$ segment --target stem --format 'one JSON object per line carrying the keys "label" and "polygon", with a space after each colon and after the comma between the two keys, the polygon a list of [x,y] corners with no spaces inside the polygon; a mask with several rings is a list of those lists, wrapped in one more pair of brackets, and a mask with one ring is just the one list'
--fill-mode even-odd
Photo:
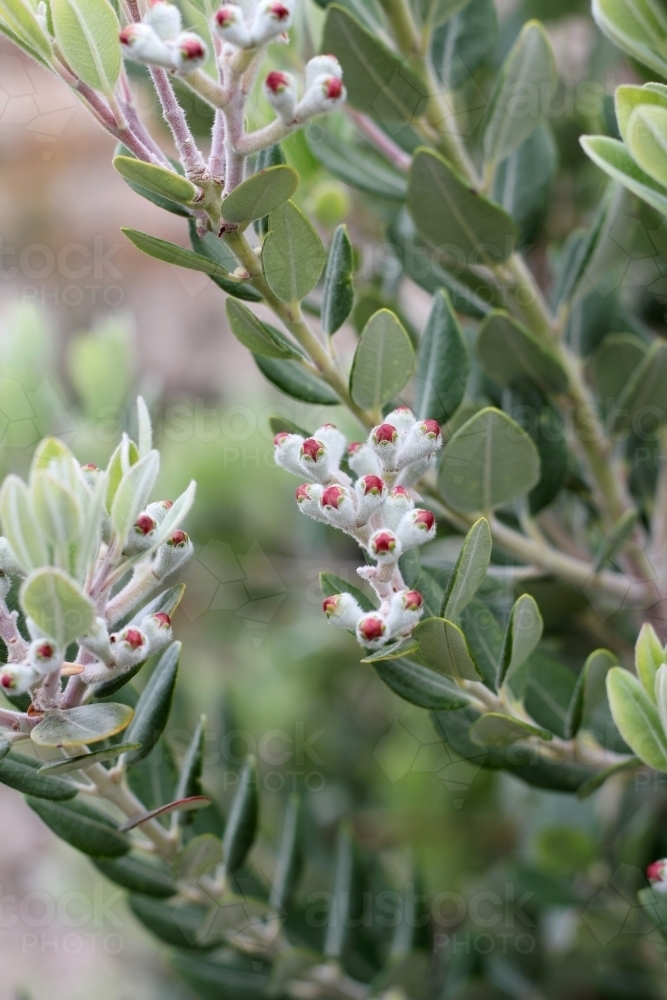
{"label": "stem", "polygon": [[[145,813],[145,807],[124,782],[119,783],[112,778],[110,772],[100,764],[94,764],[90,767],[85,769],[85,773],[93,782],[100,795],[115,805],[129,818]],[[153,819],[141,824],[141,830],[153,844],[158,854],[171,863],[177,848],[177,842],[162,825],[158,820]]]}
{"label": "stem", "polygon": [[16,613],[10,612],[3,600],[0,604],[0,637],[4,642],[7,648],[9,662],[14,663],[22,661],[27,654],[28,648],[28,644],[23,637],[18,629]]}
{"label": "stem", "polygon": [[206,164],[190,130],[184,113],[177,100],[171,83],[165,70],[157,67],[150,67],[150,74],[160,101],[164,117],[170,128],[187,178],[191,180],[200,181],[208,177],[208,170]]}
{"label": "stem", "polygon": [[347,114],[355,123],[360,131],[390,163],[403,172],[408,174],[412,160],[412,157],[391,140],[381,128],[366,115],[356,111],[350,107],[346,107]]}
{"label": "stem", "polygon": [[221,109],[225,107],[229,104],[230,96],[224,88],[207,73],[202,70],[198,69],[190,73],[179,75],[179,79],[191,89],[195,93],[202,98],[215,109]]}
{"label": "stem", "polygon": [[218,110],[215,114],[214,123],[212,133],[211,149],[209,161],[209,170],[214,180],[220,184],[224,184],[225,168],[225,121],[223,113]]}

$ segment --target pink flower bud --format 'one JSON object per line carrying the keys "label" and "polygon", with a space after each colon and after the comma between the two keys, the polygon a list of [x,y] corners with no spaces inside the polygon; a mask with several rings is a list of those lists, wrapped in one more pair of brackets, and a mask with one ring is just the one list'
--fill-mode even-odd
{"label": "pink flower bud", "polygon": [[174,67],[174,55],[168,46],[159,36],[150,24],[142,23],[126,25],[121,31],[119,36],[122,50],[126,58],[144,64],[154,65],[169,69]]}
{"label": "pink flower bud", "polygon": [[172,639],[172,635],[171,620],[168,614],[160,612],[144,617],[141,622],[141,631],[145,636],[148,646],[148,656],[158,652],[170,643]]}
{"label": "pink flower bud", "polygon": [[442,439],[439,426],[436,420],[428,419],[427,420],[415,423],[409,431],[399,451],[396,463],[398,468],[403,468],[411,463],[431,458],[442,445]]}
{"label": "pink flower bud", "polygon": [[27,658],[28,664],[35,672],[39,676],[45,676],[60,667],[63,661],[63,657],[56,645],[52,640],[46,639],[38,639],[33,641],[30,645]]}
{"label": "pink flower bud", "polygon": [[193,553],[193,547],[188,535],[180,529],[173,532],[170,538],[158,547],[151,566],[153,574],[157,580],[162,580],[184,566],[190,559]]}
{"label": "pink flower bud", "polygon": [[337,58],[332,55],[320,55],[310,59],[306,66],[304,83],[306,92],[319,77],[337,77],[342,80],[343,73],[342,68]]}
{"label": "pink flower bud", "polygon": [[138,628],[129,626],[121,631],[110,636],[115,664],[119,669],[127,669],[143,661],[149,654],[149,646],[146,635]]}
{"label": "pink flower bud", "polygon": [[145,512],[140,514],[133,527],[136,532],[144,536],[155,530],[157,526],[155,519]]}
{"label": "pink flower bud", "polygon": [[301,448],[304,443],[304,438],[300,435],[281,432],[274,437],[274,459],[277,465],[294,474],[301,476],[303,475],[303,468],[300,461]]}
{"label": "pink flower bud", "polygon": [[392,445],[397,441],[398,435],[397,429],[394,425],[387,423],[383,423],[374,428],[371,434],[371,440],[377,447]]}
{"label": "pink flower bud", "polygon": [[158,525],[161,525],[168,511],[172,508],[173,504],[172,500],[163,500],[150,503],[143,512],[153,518]]}
{"label": "pink flower bud", "polygon": [[27,664],[8,664],[0,666],[0,689],[9,694],[17,695],[29,692],[31,688],[35,687],[41,679],[41,675],[37,673],[33,667]]}
{"label": "pink flower bud", "polygon": [[314,519],[320,521],[326,521],[320,502],[324,488],[319,484],[303,484],[296,489],[296,500],[301,512]]}
{"label": "pink flower bud", "polygon": [[338,510],[341,502],[345,498],[346,492],[343,487],[335,485],[326,488],[322,493],[321,504],[324,507],[330,507]]}
{"label": "pink flower bud", "polygon": [[392,531],[383,528],[375,532],[371,537],[368,544],[368,549],[371,554],[380,564],[397,561],[402,552],[402,546],[400,541]]}
{"label": "pink flower bud", "polygon": [[206,61],[208,53],[206,45],[200,37],[192,32],[181,32],[174,41],[174,66],[176,71],[186,74],[190,73],[199,68]]}
{"label": "pink flower bud", "polygon": [[359,478],[354,485],[357,496],[357,525],[361,526],[367,523],[370,517],[382,508],[387,493],[385,483],[378,475],[369,474]]}
{"label": "pink flower bud", "polygon": [[167,540],[166,544],[175,548],[183,548],[189,543],[189,536],[183,530],[177,529],[172,533],[171,537]]}
{"label": "pink flower bud", "polygon": [[245,22],[241,8],[234,4],[227,4],[218,9],[213,18],[213,28],[218,36],[235,47],[243,49],[252,47],[249,29]]}
{"label": "pink flower bud", "polygon": [[301,457],[307,461],[317,462],[318,459],[325,454],[325,449],[322,443],[313,438],[309,438],[304,441],[301,450]]}
{"label": "pink flower bud", "polygon": [[399,524],[396,533],[400,540],[404,550],[416,547],[430,540],[435,536],[436,530],[435,518],[431,511],[417,508],[409,511],[404,515]]}
{"label": "pink flower bud", "polygon": [[303,441],[300,451],[300,459],[301,469],[318,481],[323,484],[329,483],[337,471],[336,463],[332,463],[329,451],[324,442],[312,437]]}
{"label": "pink flower bud", "polygon": [[663,859],[651,863],[646,870],[647,880],[659,891],[667,891],[667,860]]}
{"label": "pink flower bud", "polygon": [[132,555],[142,551],[150,547],[153,534],[157,527],[157,521],[145,511],[139,515],[128,535],[123,551],[126,555]]}
{"label": "pink flower bud", "polygon": [[393,594],[390,599],[388,612],[386,616],[387,627],[392,637],[401,637],[410,634],[419,621],[422,615],[423,597],[418,591],[409,591],[403,590]]}
{"label": "pink flower bud", "polygon": [[296,93],[293,79],[290,74],[274,71],[267,76],[265,83],[265,92],[268,103],[283,122],[290,123],[294,118],[296,103]]}
{"label": "pink flower bud", "polygon": [[387,422],[393,424],[397,429],[401,437],[404,437],[406,433],[410,430],[415,423],[415,418],[412,410],[406,406],[399,406],[389,413],[385,418]]}
{"label": "pink flower bud", "polygon": [[404,605],[407,610],[415,611],[420,610],[423,604],[423,597],[420,592],[414,590],[406,592],[404,596]]}
{"label": "pink flower bud", "polygon": [[182,24],[181,12],[176,4],[167,2],[163,0],[149,0],[147,13],[143,19],[143,23],[149,24],[162,40],[174,40],[181,30]]}
{"label": "pink flower bud", "polygon": [[292,9],[280,0],[264,0],[257,6],[250,32],[251,43],[253,47],[259,47],[268,43],[284,33],[291,26],[292,16]]}
{"label": "pink flower bud", "polygon": [[298,120],[302,122],[311,117],[333,110],[344,102],[346,98],[346,92],[339,75],[322,75],[314,78],[306,90],[302,99],[297,106],[296,113]]}
{"label": "pink flower bud", "polygon": [[312,436],[318,440],[324,443],[328,451],[332,466],[338,467],[342,459],[346,452],[347,442],[344,434],[333,423],[326,423],[315,430]]}
{"label": "pink flower bud", "polygon": [[414,502],[407,489],[402,486],[397,486],[392,489],[385,501],[384,508],[384,524],[392,530],[396,530],[406,512],[414,508]]}
{"label": "pink flower bud", "polygon": [[322,493],[320,502],[325,519],[335,526],[347,531],[356,524],[356,509],[350,489],[339,485],[330,485]]}
{"label": "pink flower bud", "polygon": [[357,624],[363,613],[361,608],[355,598],[347,592],[324,598],[323,609],[327,617],[332,624],[345,629],[355,629]]}
{"label": "pink flower bud", "polygon": [[386,623],[382,616],[378,613],[374,612],[363,616],[359,621],[356,627],[357,638],[361,645],[371,649],[378,648],[385,643],[387,637],[387,628]]}

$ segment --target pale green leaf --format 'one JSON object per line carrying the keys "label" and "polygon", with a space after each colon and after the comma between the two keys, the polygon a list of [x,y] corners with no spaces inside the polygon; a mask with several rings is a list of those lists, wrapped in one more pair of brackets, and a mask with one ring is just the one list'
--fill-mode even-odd
{"label": "pale green leaf", "polygon": [[488,521],[481,517],[470,529],[464,540],[456,563],[450,576],[442,603],[441,617],[455,621],[473,597],[485,579],[491,555],[492,545],[491,533]]}
{"label": "pale green leaf", "polygon": [[408,334],[394,313],[387,309],[381,309],[372,315],[363,330],[355,353],[350,376],[350,391],[353,401],[364,410],[375,411],[395,397],[404,387],[410,377],[414,363],[414,350]]}
{"label": "pale green leaf", "polygon": [[647,694],[638,679],[628,671],[620,667],[612,667],[607,676],[607,691],[611,710],[614,721],[623,738],[637,756],[645,763],[659,771],[667,772],[667,737],[663,729],[657,707]]}
{"label": "pale green leaf", "polygon": [[417,625],[412,634],[419,642],[418,658],[429,668],[458,680],[473,680],[478,681],[482,679],[471,653],[466,639],[460,628],[453,623],[441,618],[428,618]]}
{"label": "pale green leaf", "polygon": [[26,572],[49,563],[45,541],[36,524],[29,491],[26,485],[18,476],[10,475],[5,479],[0,492],[0,516],[2,520],[3,531],[18,562]]}
{"label": "pale green leaf", "polygon": [[119,77],[121,66],[121,53],[119,37],[120,25],[113,7],[107,0],[51,0],[51,10],[56,39],[70,67],[89,86],[106,94],[111,94]]}
{"label": "pale green leaf", "polygon": [[295,192],[299,183],[299,176],[293,168],[282,163],[259,171],[251,176],[235,188],[222,202],[222,213],[225,221],[240,226],[244,226],[256,219],[262,218],[275,212],[289,200]]}
{"label": "pale green leaf", "polygon": [[132,720],[134,713],[133,709],[126,705],[109,703],[86,705],[64,710],[51,710],[45,713],[42,719],[31,732],[31,740],[40,746],[53,747],[81,746],[107,739],[124,730]]}
{"label": "pale green leaf", "polygon": [[437,291],[425,330],[419,345],[417,370],[415,378],[415,394],[414,413],[420,419],[432,418],[443,424],[454,415],[464,396],[470,368],[467,348],[447,292],[442,289]]}
{"label": "pale green leaf", "polygon": [[110,512],[112,524],[122,545],[138,516],[148,503],[159,472],[160,460],[159,453],[153,449],[145,457],[141,458],[125,472],[116,490]]}
{"label": "pale green leaf", "polygon": [[39,629],[54,640],[59,648],[64,651],[69,644],[90,631],[95,619],[95,608],[92,602],[73,579],[59,569],[53,568],[42,568],[33,572],[23,583],[20,594],[21,603],[26,613],[35,623]]}
{"label": "pale green leaf", "polygon": [[111,163],[119,174],[126,180],[142,187],[147,190],[170,199],[185,203],[190,203],[197,197],[198,191],[195,185],[179,174],[162,166],[142,161],[130,156],[115,156]]}
{"label": "pale green leaf", "polygon": [[289,201],[269,216],[269,231],[262,246],[262,261],[265,279],[273,292],[282,302],[300,302],[317,284],[324,266],[326,254],[322,241],[313,227],[303,214],[293,203]]}

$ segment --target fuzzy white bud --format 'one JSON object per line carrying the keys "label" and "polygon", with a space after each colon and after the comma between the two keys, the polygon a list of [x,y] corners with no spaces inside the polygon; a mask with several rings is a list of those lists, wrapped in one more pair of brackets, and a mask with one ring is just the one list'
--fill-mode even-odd
{"label": "fuzzy white bud", "polygon": [[173,532],[169,540],[158,547],[151,569],[154,576],[161,581],[186,565],[192,556],[194,550],[188,535],[183,531],[179,529]]}
{"label": "fuzzy white bud", "polygon": [[363,614],[362,609],[355,598],[347,592],[326,597],[323,601],[323,610],[331,623],[341,628],[350,630],[355,629],[359,620]]}
{"label": "fuzzy white bud", "polygon": [[185,74],[193,72],[204,64],[208,55],[207,47],[203,40],[195,33],[186,31],[180,33],[173,42],[174,64],[175,71]]}
{"label": "fuzzy white bud", "polygon": [[321,495],[320,504],[324,518],[333,525],[345,531],[349,531],[356,525],[357,513],[352,491],[341,485],[332,485],[325,488]]}
{"label": "fuzzy white bud", "polygon": [[289,472],[302,477],[303,475],[303,469],[300,459],[301,448],[304,442],[304,438],[300,435],[281,432],[274,437],[274,459],[277,465]]}
{"label": "fuzzy white bud", "polygon": [[182,29],[182,18],[180,10],[177,5],[166,0],[149,0],[148,11],[143,19],[143,24],[149,24],[161,40],[174,40]]}
{"label": "fuzzy white bud", "polygon": [[150,24],[138,23],[125,26],[120,33],[121,48],[126,58],[140,63],[158,66],[168,69],[173,69],[174,65],[173,51],[158,35]]}
{"label": "fuzzy white bud", "polygon": [[314,519],[320,521],[325,521],[324,513],[320,503],[324,488],[319,484],[303,484],[297,488],[295,496],[298,506],[301,512]]}
{"label": "fuzzy white bud", "polygon": [[265,93],[267,101],[278,117],[285,123],[290,123],[294,118],[296,103],[296,91],[293,77],[289,74],[277,71],[271,71],[265,81]]}
{"label": "fuzzy white bud", "polygon": [[245,21],[242,9],[237,4],[226,4],[217,10],[213,18],[213,29],[220,38],[237,48],[244,49],[252,47],[249,28]]}
{"label": "fuzzy white bud", "polygon": [[319,55],[309,60],[305,68],[304,86],[307,92],[313,84],[318,78],[323,76],[327,77],[334,76],[342,79],[343,73],[341,65],[335,56],[331,55]]}
{"label": "fuzzy white bud", "polygon": [[133,626],[128,626],[120,632],[111,635],[110,639],[115,665],[119,669],[124,670],[129,669],[144,661],[149,654],[149,646],[147,638],[141,630]]}
{"label": "fuzzy white bud", "polygon": [[252,47],[259,47],[268,43],[277,38],[290,28],[292,21],[292,7],[281,0],[264,0],[258,4],[250,30],[250,38]]}
{"label": "fuzzy white bud", "polygon": [[383,470],[377,456],[368,443],[354,442],[348,446],[348,465],[358,476],[373,475],[381,476]]}
{"label": "fuzzy white bud", "polygon": [[395,533],[383,528],[374,533],[369,540],[368,546],[368,550],[380,565],[398,561],[403,549],[401,541]]}
{"label": "fuzzy white bud", "polygon": [[383,522],[385,526],[395,531],[400,523],[404,515],[410,510],[414,508],[414,502],[411,497],[406,488],[400,486],[392,488],[385,501],[383,509]]}
{"label": "fuzzy white bud", "polygon": [[436,523],[433,514],[428,510],[417,508],[407,512],[401,520],[396,531],[398,537],[404,550],[410,549],[419,546],[432,539],[436,532]]}
{"label": "fuzzy white bud", "polygon": [[296,110],[296,115],[299,121],[304,121],[314,116],[329,112],[343,104],[346,98],[346,91],[339,76],[322,76],[315,79],[298,104]]}
{"label": "fuzzy white bud", "polygon": [[18,695],[26,693],[32,688],[36,686],[41,679],[41,675],[31,665],[22,663],[23,664],[7,664],[0,666],[0,690],[9,695]]}
{"label": "fuzzy white bud", "polygon": [[89,633],[81,638],[81,645],[104,663],[109,664],[113,661],[113,653],[107,626],[104,618],[97,616],[93,626]]}
{"label": "fuzzy white bud", "polygon": [[37,639],[32,642],[28,650],[27,658],[28,664],[35,672],[38,676],[45,676],[55,670],[60,668],[64,659],[63,655],[52,640],[48,639]]}

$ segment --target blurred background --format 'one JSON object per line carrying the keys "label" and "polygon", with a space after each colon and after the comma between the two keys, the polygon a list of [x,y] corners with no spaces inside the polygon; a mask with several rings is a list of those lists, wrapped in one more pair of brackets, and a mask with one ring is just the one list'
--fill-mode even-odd
{"label": "blurred background", "polygon": [[[174,630],[185,646],[177,707],[166,741],[178,756],[200,713],[206,712],[210,735],[204,782],[224,802],[233,790],[239,764],[248,752],[257,753],[262,777],[262,830],[275,841],[287,793],[304,794],[314,844],[305,885],[318,888],[318,856],[332,849],[337,822],[350,817],[363,850],[401,884],[412,852],[436,909],[435,948],[467,970],[466,986],[441,997],[665,998],[667,978],[658,936],[639,923],[635,894],[646,862],[666,853],[664,789],[612,783],[587,802],[536,790],[456,760],[438,740],[427,713],[400,701],[360,659],[355,640],[325,624],[317,575],[325,569],[352,580],[358,554],[344,539],[297,514],[291,480],[273,465],[269,416],[278,413],[311,430],[328,419],[357,436],[345,414],[288,400],[268,385],[226,326],[223,295],[205,275],[168,266],[139,253],[120,233],[121,224],[186,245],[184,222],[136,196],[110,166],[113,144],[67,91],[4,41],[0,55],[0,463],[3,472],[26,468],[34,445],[46,432],[62,435],[83,462],[105,463],[122,429],[132,429],[132,399],[141,391],[151,406],[162,456],[161,495],[171,499],[196,478],[199,496],[188,526],[197,550]],[[121,892],[45,828],[17,794],[0,784],[0,1000],[185,1000],[192,995],[173,978],[167,955],[126,909]],[[604,180],[579,151],[578,134],[604,130],[613,86],[636,73],[596,32],[586,4],[559,0],[499,3],[501,26],[491,64],[499,62],[527,17],[545,18],[557,52],[562,83],[550,117],[560,160],[546,219],[530,258],[537,271],[574,225],[587,222]],[[284,151],[303,176],[297,199],[314,214],[325,242],[338,222],[347,221],[360,259],[355,325],[394,295],[409,326],[420,333],[430,304],[428,295],[397,273],[380,224],[392,207],[337,181],[317,159],[317,134],[289,139]],[[629,283],[643,290],[654,253],[637,257]],[[139,94],[153,133],[169,144],[140,79]],[[429,558],[445,568],[456,550],[442,537]],[[517,955],[544,985],[542,994],[513,970]],[[306,38],[322,12],[309,0],[302,26]],[[191,107],[191,117],[203,136],[209,124],[202,108]],[[354,343],[353,324],[339,335],[342,351]],[[482,95],[488,82],[483,72],[476,79]]]}

